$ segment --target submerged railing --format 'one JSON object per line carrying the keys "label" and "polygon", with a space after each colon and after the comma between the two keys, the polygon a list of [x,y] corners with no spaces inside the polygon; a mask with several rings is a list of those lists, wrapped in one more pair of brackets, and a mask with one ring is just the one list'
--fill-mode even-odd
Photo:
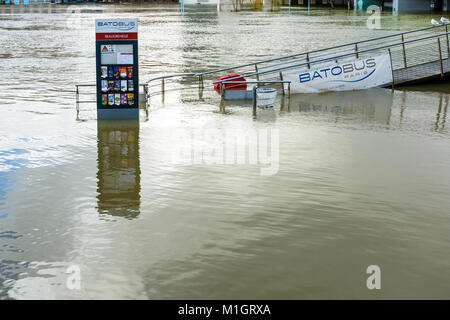
{"label": "submerged railing", "polygon": [[[174,90],[180,90],[181,88],[168,87],[168,84],[175,82],[180,85],[180,79],[186,78],[190,80],[183,84],[193,85],[195,80],[198,84],[199,89],[205,89],[205,80],[211,80],[213,84],[219,82],[210,78],[228,72],[234,72],[239,73],[240,77],[253,78],[261,81],[263,76],[272,76],[264,80],[282,80],[281,72],[291,69],[302,68],[311,69],[317,64],[345,58],[361,58],[365,56],[384,53],[390,53],[393,71],[435,61],[441,61],[450,57],[450,49],[448,28],[449,24],[444,24],[437,26],[431,26],[363,40],[343,44],[279,57],[202,72],[173,74],[151,78],[147,83],[150,97]],[[222,81],[229,81],[234,79],[232,77]],[[160,91],[156,88],[160,86]]]}
{"label": "submerged railing", "polygon": [[[84,104],[87,103],[92,104],[97,102],[96,99],[96,94],[95,90],[87,92],[84,92],[79,89],[82,88],[95,88],[97,84],[76,84],[75,86],[76,106],[77,118],[78,118],[80,111],[80,104]],[[146,111],[148,111],[148,100],[149,102],[148,84],[146,83],[142,83],[138,86],[143,88],[145,107]],[[86,97],[87,95],[90,100],[86,100],[80,99],[80,96]],[[138,94],[140,94],[140,91],[138,91]],[[94,98],[91,97],[93,96]]]}
{"label": "submerged railing", "polygon": [[[350,58],[362,58],[366,56],[372,56],[376,54],[389,53],[393,72],[393,87],[396,82],[395,72],[422,65],[432,62],[440,63],[440,72],[442,76],[448,71],[443,62],[450,57],[450,50],[448,24],[444,24],[437,26],[433,26],[347,43],[325,48],[307,51],[275,58],[263,60],[217,69],[193,73],[179,73],[154,77],[140,85],[144,87],[146,101],[149,103],[151,96],[162,95],[166,92],[188,88],[194,86],[198,86],[199,90],[203,91],[205,87],[205,80],[211,82],[211,88],[214,83],[234,80],[229,78],[218,82],[214,78],[226,72],[240,73],[240,77],[245,77],[249,81],[260,81],[256,85],[264,85],[260,82],[277,81],[283,81],[282,71],[297,69],[310,69],[317,65],[322,63]],[[95,87],[95,83],[76,85],[77,112],[79,108],[79,103],[92,102],[92,101],[80,101],[79,87]]]}
{"label": "submerged railing", "polygon": [[[259,85],[272,84],[283,84],[281,85],[287,84],[288,87],[287,92],[289,97],[290,95],[290,89],[291,81],[277,80],[271,80],[241,81],[231,81],[225,80],[221,82],[220,83],[222,97],[225,97],[226,91],[227,91],[226,84],[255,84]],[[257,104],[257,96],[256,91],[257,87],[255,86],[252,91],[253,105],[253,116],[256,116]],[[282,94],[284,95],[286,94],[283,87]],[[230,89],[233,90],[233,88]]]}

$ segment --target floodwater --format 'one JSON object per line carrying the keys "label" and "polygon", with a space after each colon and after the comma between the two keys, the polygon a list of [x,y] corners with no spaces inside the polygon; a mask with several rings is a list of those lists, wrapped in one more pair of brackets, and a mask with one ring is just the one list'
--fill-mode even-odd
{"label": "floodwater", "polygon": [[[367,15],[339,10],[316,9],[309,12],[298,8],[276,12],[217,13],[214,8],[188,7],[182,16],[177,5],[88,5],[76,7],[52,6],[50,10],[0,8],[0,110],[0,298],[34,298],[217,299],[240,298],[271,299],[450,298],[450,138],[447,121],[450,86],[446,84],[404,88],[293,96],[289,100],[279,97],[273,110],[260,110],[254,119],[249,103],[221,103],[208,81],[202,94],[196,86],[153,96],[148,117],[142,110],[140,122],[96,122],[94,105],[83,104],[77,120],[74,99],[74,84],[95,82],[93,19],[103,17],[139,17],[140,81],[162,74],[198,71],[267,58],[429,25],[430,15],[382,15],[382,30],[366,29]],[[230,145],[225,137],[257,137],[259,154],[256,161],[207,157]],[[369,290],[366,285],[369,265],[378,265],[381,271],[381,290]]]}

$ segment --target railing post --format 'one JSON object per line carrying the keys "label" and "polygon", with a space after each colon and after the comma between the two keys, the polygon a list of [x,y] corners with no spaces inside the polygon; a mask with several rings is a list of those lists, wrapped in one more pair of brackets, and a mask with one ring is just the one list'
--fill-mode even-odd
{"label": "railing post", "polygon": [[220,86],[220,90],[222,99],[225,99],[226,91],[226,84],[222,82]]}
{"label": "railing post", "polygon": [[404,63],[404,67],[407,68],[407,64],[406,53],[404,40],[404,36],[403,34],[401,35],[402,43],[403,57]]}
{"label": "railing post", "polygon": [[144,91],[145,101],[146,110],[148,107],[148,84],[145,84],[143,87]]}
{"label": "railing post", "polygon": [[201,75],[199,75],[199,88],[203,89],[204,87],[203,76]]}
{"label": "railing post", "polygon": [[76,86],[76,105],[77,119],[79,119],[79,89],[77,84]]}
{"label": "railing post", "polygon": [[257,64],[255,64],[255,67],[256,77],[258,81],[260,80],[258,68]]}
{"label": "railing post", "polygon": [[256,117],[256,111],[257,101],[256,90],[256,86],[254,86],[253,89],[253,116]]}
{"label": "railing post", "polygon": [[309,61],[310,61],[309,57],[309,53],[306,53],[306,57],[307,65],[308,69],[310,69],[310,65]]}
{"label": "railing post", "polygon": [[395,83],[394,72],[393,66],[392,59],[391,49],[390,48],[388,49],[390,60],[391,65],[392,81],[392,90],[394,90]]}
{"label": "railing post", "polygon": [[149,83],[147,83],[146,86],[147,98],[146,96],[147,102],[147,110],[150,107],[151,95],[149,87],[150,87]]}
{"label": "railing post", "polygon": [[164,78],[162,78],[161,85],[161,91],[163,95],[165,91],[165,82]]}
{"label": "railing post", "polygon": [[[281,82],[282,90],[282,95],[285,95],[284,84],[285,83]],[[283,76],[281,71],[279,72],[280,78],[280,80],[283,81]]]}
{"label": "railing post", "polygon": [[356,43],[355,45],[355,52],[357,60],[359,57],[358,51],[358,47]]}
{"label": "railing post", "polygon": [[439,54],[440,64],[441,77],[444,77],[443,65],[442,56],[440,40],[440,38],[437,38]]}
{"label": "railing post", "polygon": [[449,43],[448,30],[448,26],[446,23],[445,28],[446,32],[446,36],[447,52],[447,57],[450,58],[450,47]]}

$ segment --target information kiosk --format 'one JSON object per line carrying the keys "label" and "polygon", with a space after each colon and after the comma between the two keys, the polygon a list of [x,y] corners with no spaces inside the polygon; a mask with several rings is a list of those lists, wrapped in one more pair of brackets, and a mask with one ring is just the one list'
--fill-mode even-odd
{"label": "information kiosk", "polygon": [[137,40],[138,30],[138,23],[137,19],[98,19],[95,21],[96,31],[96,70],[97,102],[97,115],[98,119],[139,119],[139,88],[138,65],[138,44]]}

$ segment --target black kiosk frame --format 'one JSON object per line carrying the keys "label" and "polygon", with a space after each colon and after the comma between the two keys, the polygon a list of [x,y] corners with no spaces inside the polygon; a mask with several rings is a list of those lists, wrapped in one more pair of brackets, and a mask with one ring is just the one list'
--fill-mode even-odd
{"label": "black kiosk frame", "polygon": [[[96,75],[97,97],[97,119],[139,119],[139,79],[138,56],[137,27],[137,19],[123,19],[105,20],[96,20]],[[129,32],[131,27],[135,32]],[[130,27],[132,22],[136,23]]]}

